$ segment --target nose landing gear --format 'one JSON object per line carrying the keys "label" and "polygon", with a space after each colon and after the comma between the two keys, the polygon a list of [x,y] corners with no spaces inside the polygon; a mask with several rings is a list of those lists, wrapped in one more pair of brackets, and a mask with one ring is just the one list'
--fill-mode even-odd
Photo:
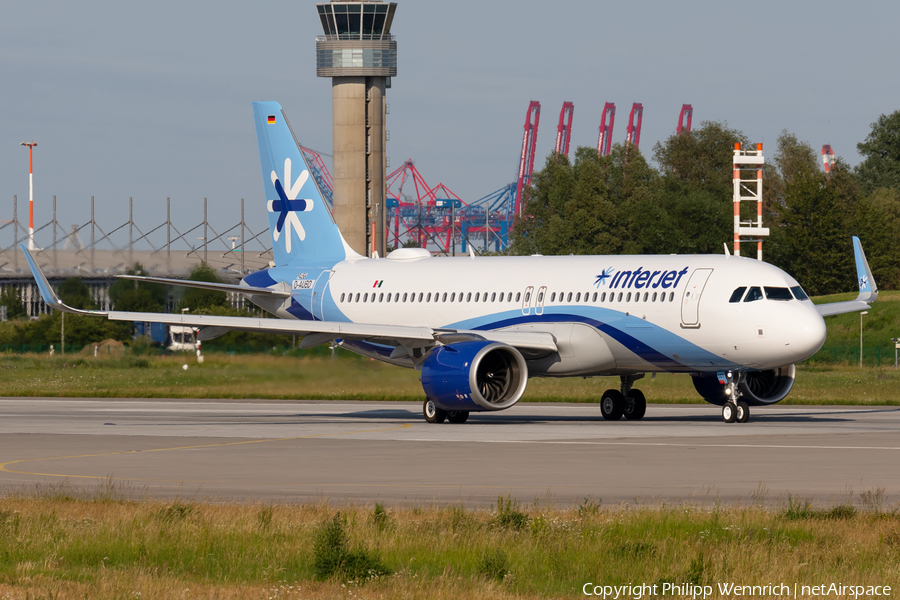
{"label": "nose landing gear", "polygon": [[723,420],[727,423],[745,423],[749,421],[750,414],[749,405],[744,401],[740,399],[742,395],[740,388],[740,384],[744,375],[742,372],[735,373],[729,371],[723,374],[720,373],[720,380],[724,378],[726,385],[726,390],[727,400],[723,407],[722,412]]}
{"label": "nose landing gear", "polygon": [[621,376],[621,391],[613,389],[605,391],[601,397],[601,414],[605,420],[619,420],[623,416],[629,420],[639,420],[644,417],[646,410],[646,400],[644,395],[639,389],[632,389],[633,382],[644,377],[643,373],[638,374]]}

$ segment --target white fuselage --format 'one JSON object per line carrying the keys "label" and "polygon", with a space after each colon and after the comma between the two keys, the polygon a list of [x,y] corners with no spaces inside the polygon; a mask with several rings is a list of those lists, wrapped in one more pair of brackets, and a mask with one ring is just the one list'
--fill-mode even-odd
{"label": "white fuselage", "polygon": [[[809,299],[797,300],[799,283],[777,267],[753,259],[714,255],[562,256],[431,258],[425,251],[404,249],[382,259],[357,258],[340,262],[330,271],[320,269],[294,274],[287,266],[270,271],[274,277],[294,287],[293,300],[317,319],[467,330],[520,330],[550,332],[555,338],[560,351],[554,356],[528,356],[530,374],[551,376],[619,374],[633,372],[709,372],[724,368],[771,369],[807,359],[825,343],[825,323]],[[760,288],[761,298],[754,301],[729,301],[737,288]],[[385,354],[350,345],[351,349],[383,358]],[[296,318],[298,314],[280,309],[279,315]],[[786,293],[788,299],[772,299]]]}

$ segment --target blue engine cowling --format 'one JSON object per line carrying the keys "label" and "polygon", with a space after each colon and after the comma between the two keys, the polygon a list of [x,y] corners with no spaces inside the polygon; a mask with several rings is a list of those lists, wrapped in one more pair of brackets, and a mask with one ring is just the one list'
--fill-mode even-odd
{"label": "blue engine cowling", "polygon": [[421,380],[426,396],[434,401],[437,406],[447,411],[494,411],[509,408],[523,396],[527,382],[527,366],[520,352],[511,346],[491,341],[467,341],[441,346],[432,351],[423,362]]}
{"label": "blue engine cowling", "polygon": [[[784,399],[792,389],[796,375],[796,368],[793,364],[775,369],[763,371],[753,371],[746,373],[740,387],[742,394],[741,399],[751,406],[763,406],[777,403]],[[725,391],[726,385],[719,382],[716,374],[693,375],[693,382],[696,390],[706,401],[720,406],[725,404],[729,398]]]}

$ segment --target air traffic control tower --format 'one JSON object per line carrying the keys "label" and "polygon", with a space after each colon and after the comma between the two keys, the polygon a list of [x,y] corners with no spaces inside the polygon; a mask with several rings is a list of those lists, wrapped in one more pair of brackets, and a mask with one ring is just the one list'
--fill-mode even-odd
{"label": "air traffic control tower", "polygon": [[385,236],[384,232],[385,212],[384,198],[385,152],[385,92],[397,71],[397,50],[395,38],[389,33],[397,4],[378,0],[358,1],[333,0],[316,5],[324,33],[316,39],[317,77],[332,77],[333,117],[333,203],[335,220],[349,245],[360,254],[371,256],[376,250],[383,258]]}

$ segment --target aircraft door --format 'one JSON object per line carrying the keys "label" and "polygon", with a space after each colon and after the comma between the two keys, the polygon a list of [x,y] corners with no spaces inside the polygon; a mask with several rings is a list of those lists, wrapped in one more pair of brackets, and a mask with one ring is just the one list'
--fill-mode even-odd
{"label": "aircraft door", "polygon": [[318,320],[325,320],[324,313],[324,298],[326,294],[328,282],[335,271],[327,270],[321,273],[316,280],[313,290],[312,299],[312,315]]}
{"label": "aircraft door", "polygon": [[713,269],[709,268],[698,268],[693,271],[683,294],[681,314],[682,318],[682,327],[700,327],[699,312],[699,306],[702,293]]}
{"label": "aircraft door", "polygon": [[522,305],[522,315],[529,315],[531,311],[531,307],[534,293],[534,286],[528,286],[525,291],[523,296]]}
{"label": "aircraft door", "polygon": [[547,288],[545,285],[539,288],[535,301],[535,315],[542,315],[543,313],[546,292]]}

